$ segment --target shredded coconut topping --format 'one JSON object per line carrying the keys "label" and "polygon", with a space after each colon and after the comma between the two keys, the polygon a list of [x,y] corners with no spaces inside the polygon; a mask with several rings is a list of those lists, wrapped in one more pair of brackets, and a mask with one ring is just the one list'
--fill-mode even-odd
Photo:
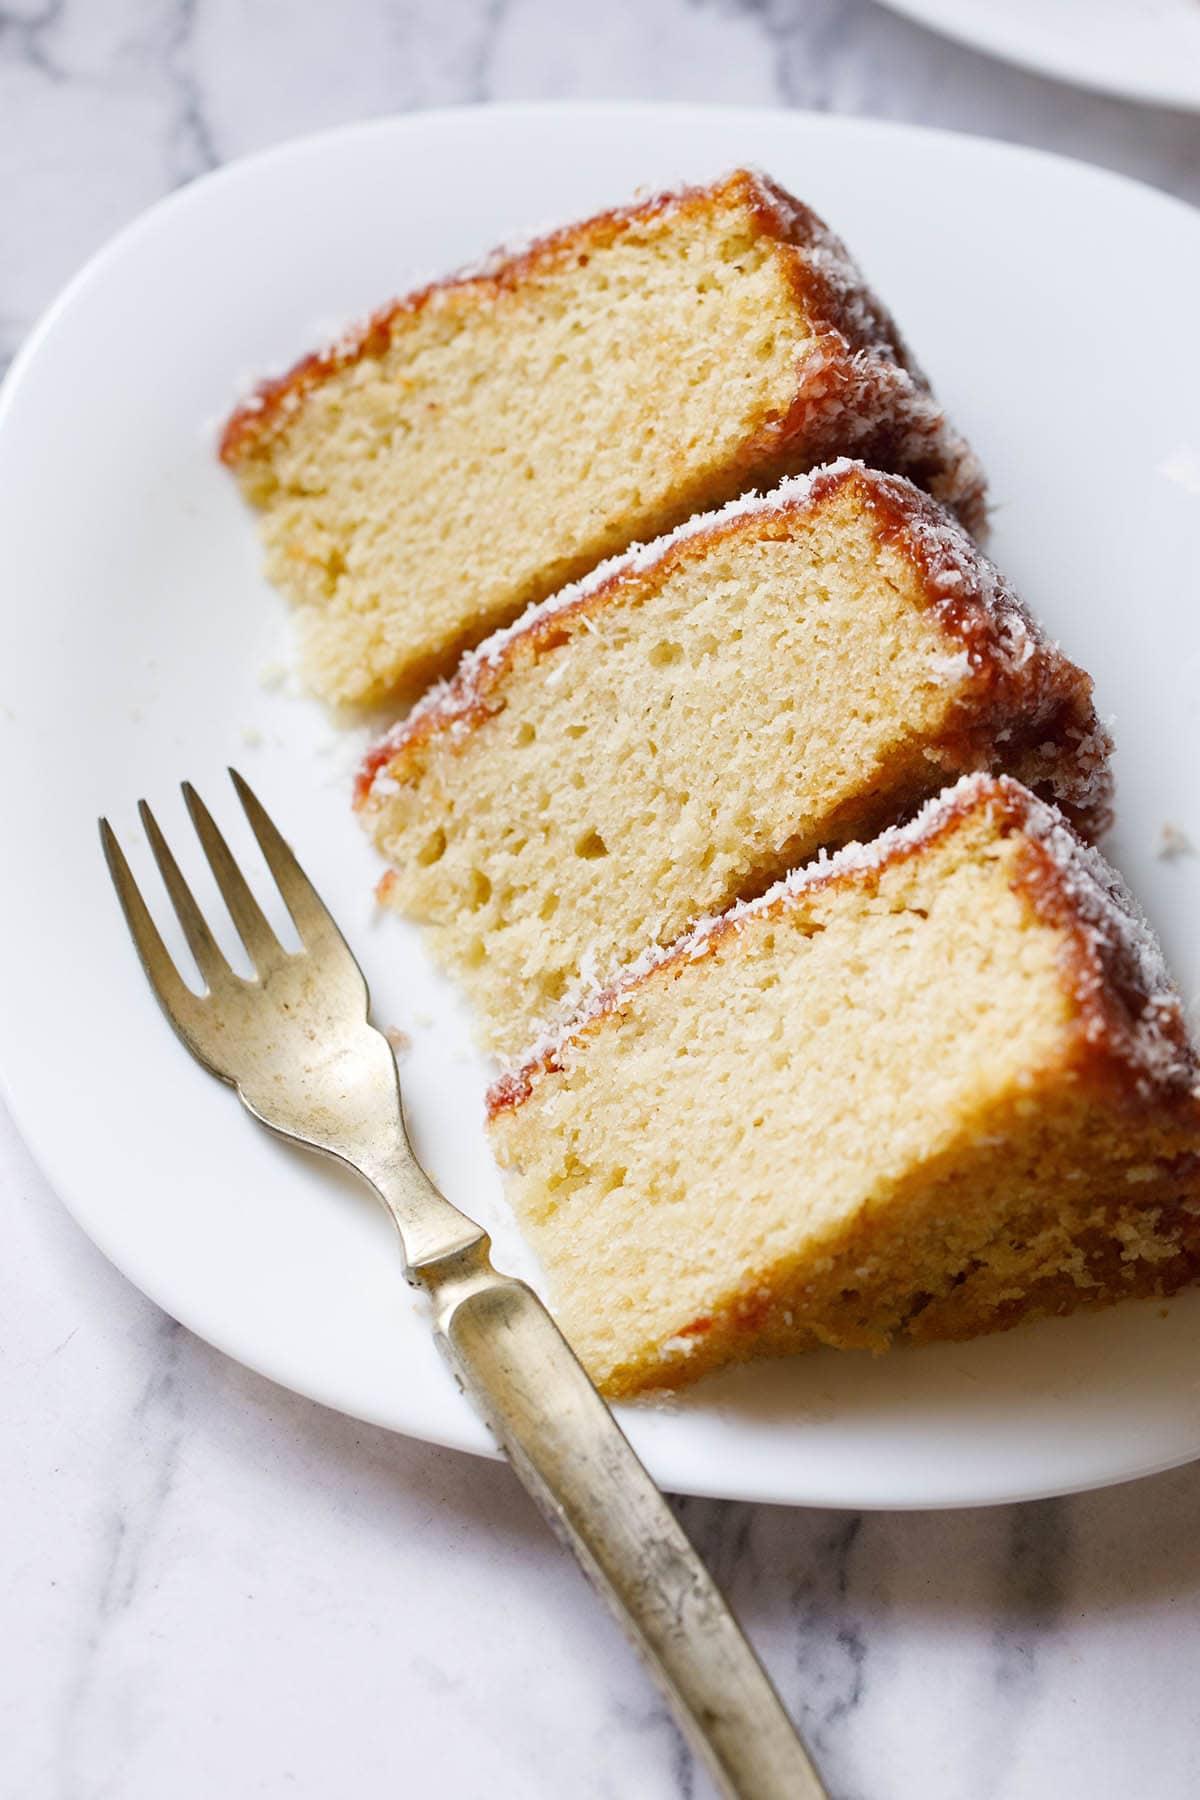
{"label": "shredded coconut topping", "polygon": [[1188,1037],[1180,995],[1166,965],[1162,947],[1144,911],[1121,876],[1095,847],[1085,845],[1053,809],[1029,796],[1024,805],[1023,830],[1052,858],[1063,897],[1073,910],[1090,951],[1085,965],[1076,971],[1078,996],[1089,1040],[1099,1043],[1114,1036],[1113,1010],[1098,1004],[1106,990],[1119,986],[1126,1017],[1117,1048],[1136,1073],[1143,1089],[1196,1085],[1196,1055]]}
{"label": "shredded coconut topping", "polygon": [[685,187],[633,202],[582,222],[509,243],[447,277],[432,281],[347,330],[278,379],[266,382],[235,410],[221,437],[221,456],[234,465],[300,408],[307,390],[351,363],[386,350],[398,319],[419,307],[442,308],[454,304],[454,295],[475,282],[504,281],[530,259],[554,258],[564,246],[569,249],[582,229],[621,225],[656,215],[665,218],[740,182],[748,184],[754,202],[771,221],[769,228],[794,254],[805,280],[817,334],[803,360],[800,415],[813,462],[843,449],[909,469],[935,496],[955,509],[973,531],[984,529],[986,484],[982,466],[935,401],[926,378],[841,240],[808,208],[760,172],[743,168],[703,187]]}
{"label": "shredded coconut topping", "polygon": [[[987,623],[986,637],[969,638],[962,651],[939,661],[935,673],[950,683],[992,662],[1011,676],[1021,673],[1042,647],[1056,663],[1061,657],[1058,647],[1045,638],[990,560],[979,552],[957,521],[904,478],[869,470],[862,462],[844,455],[807,473],[791,477],[767,493],[751,491],[714,510],[694,515],[670,532],[605,560],[581,579],[529,607],[512,623],[498,630],[465,655],[453,676],[434,685],[376,746],[370,758],[376,794],[389,758],[430,725],[453,733],[466,730],[491,673],[500,667],[512,643],[613,585],[648,572],[686,541],[721,531],[739,519],[807,506],[818,484],[823,487],[853,471],[903,511],[906,531],[923,568],[934,604],[972,609]],[[1096,790],[1082,799],[1097,798],[1106,779],[1107,737],[1098,733],[1092,757],[1065,779]],[[1073,786],[1058,796],[1070,805],[1080,799]],[[579,627],[591,629],[591,620],[581,611]]]}
{"label": "shredded coconut topping", "polygon": [[[864,483],[868,505],[874,497],[898,516],[931,603],[962,648],[930,659],[934,678],[962,692],[967,711],[979,715],[978,683],[991,683],[981,729],[993,743],[1008,737],[1013,721],[1046,737],[1031,747],[1040,767],[1021,761],[1011,765],[1036,786],[1044,788],[1095,836],[1109,822],[1111,739],[1091,708],[1090,685],[1049,640],[991,561],[981,553],[956,520],[904,477],[881,473],[850,457],[841,457],[805,474],[788,478],[769,493],[750,492],[713,511],[694,515],[669,533],[606,560],[580,580],[532,606],[465,656],[453,677],[432,687],[371,751],[360,777],[359,794],[383,798],[396,790],[389,766],[411,741],[436,731],[460,738],[476,724],[484,698],[516,642],[560,617],[563,632],[597,629],[586,602],[657,567],[684,542],[722,532],[740,520],[808,507],[816,494],[851,474]],[[566,677],[568,664],[561,658],[544,676],[550,684]],[[963,767],[963,757],[944,758],[951,773]]]}
{"label": "shredded coconut topping", "polygon": [[624,551],[600,563],[584,577],[543,600],[530,605],[514,622],[497,630],[464,656],[452,678],[434,684],[403,719],[393,726],[376,748],[371,760],[383,767],[383,752],[398,751],[422,723],[434,718],[443,729],[465,719],[476,706],[485,671],[498,667],[511,643],[545,622],[569,610],[615,581],[649,571],[681,543],[751,515],[778,511],[782,506],[807,502],[818,478],[834,477],[864,465],[843,457],[812,472],[787,479],[767,495],[752,491],[712,511],[695,514],[671,531],[648,543],[634,543]]}

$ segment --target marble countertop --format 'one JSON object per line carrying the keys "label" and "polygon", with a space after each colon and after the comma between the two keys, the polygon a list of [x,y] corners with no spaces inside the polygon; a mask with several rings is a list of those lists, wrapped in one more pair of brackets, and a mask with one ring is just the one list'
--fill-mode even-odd
{"label": "marble countertop", "polygon": [[[630,1656],[506,1469],[373,1431],[269,1386],[182,1331],[113,1272],[68,1219],[0,1113],[0,1181],[7,1229],[1,1267],[0,1793],[24,1800],[342,1800],[436,1793],[448,1800],[697,1800],[711,1792]],[[385,111],[471,100],[618,96],[787,105],[924,121],[1053,148],[1114,167],[1200,202],[1200,119],[1100,99],[987,62],[857,0],[348,0],[337,12],[308,0],[3,0],[0,4],[0,367],[58,287],[110,233],[169,188],[229,158],[293,134]],[[817,1750],[836,1800],[1037,1800],[1141,1794],[1171,1800],[1200,1793],[1200,1728],[1192,1699],[1200,1617],[1200,1467],[1092,1496],[974,1513],[896,1516],[799,1511],[690,1500],[679,1508]]]}

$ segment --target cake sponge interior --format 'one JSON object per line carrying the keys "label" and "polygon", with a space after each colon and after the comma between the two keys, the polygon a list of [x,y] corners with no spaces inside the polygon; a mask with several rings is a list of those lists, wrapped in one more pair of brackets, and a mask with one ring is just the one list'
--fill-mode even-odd
{"label": "cake sponge interior", "polygon": [[228,423],[221,452],[261,515],[269,576],[297,603],[307,671],[316,691],[331,702],[363,704],[413,696],[470,644],[633,541],[655,536],[701,510],[849,449],[875,450],[982,524],[982,478],[975,460],[953,433],[840,245],[805,207],[743,170],[720,182],[572,226],[483,272],[438,283],[384,310],[363,329],[260,390]]}
{"label": "cake sponge interior", "polygon": [[699,937],[623,988],[539,1064],[495,1090],[491,1128],[517,1210],[545,1263],[564,1328],[592,1374],[611,1395],[686,1381],[724,1362],[819,1344],[882,1349],[899,1337],[969,1336],[1035,1314],[1177,1285],[1195,1270],[1197,1113],[1194,1098],[1147,1097],[1145,1081],[1100,1050],[1069,972],[1078,934],[1031,899],[1029,838],[985,798],[947,815],[927,839],[881,866],[819,880]]}
{"label": "cake sponge interior", "polygon": [[[555,605],[464,666],[453,688],[376,752],[362,798],[362,818],[391,868],[380,891],[389,904],[426,925],[431,953],[471,995],[484,1044],[503,1055],[518,1054],[553,1020],[651,944],[667,944],[695,921],[763,888],[822,847],[865,837],[909,813],[957,773],[997,763],[1076,798],[1089,782],[1104,800],[1103,743],[1091,711],[1090,683],[1046,643],[1014,601],[986,608],[971,587],[993,579],[962,533],[909,485],[849,463],[787,486],[757,509],[712,515],[705,527],[634,562],[576,601]],[[913,547],[930,539],[946,554],[945,567],[932,574]],[[971,629],[946,622],[950,605],[971,617]]]}

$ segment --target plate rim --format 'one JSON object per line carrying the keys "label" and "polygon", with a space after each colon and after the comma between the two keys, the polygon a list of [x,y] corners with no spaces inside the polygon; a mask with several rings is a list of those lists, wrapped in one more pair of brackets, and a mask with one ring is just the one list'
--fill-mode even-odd
{"label": "plate rim", "polygon": [[993,6],[981,25],[958,14],[948,16],[940,0],[880,0],[883,5],[910,22],[961,47],[1036,76],[1099,95],[1186,113],[1200,112],[1200,79],[1186,87],[1163,86],[1151,79],[1122,79],[1101,72],[1073,67],[1068,57],[1040,52],[1004,29],[1006,15],[1002,7]]}
{"label": "plate rim", "polygon": [[[732,123],[770,118],[821,134],[826,130],[878,137],[972,142],[981,158],[998,153],[1000,160],[1063,164],[1106,187],[1115,182],[1150,197],[1190,220],[1189,231],[1197,228],[1197,212],[1185,202],[1141,180],[1059,153],[941,128],[769,107],[706,106],[687,102],[599,101],[580,103],[555,101],[445,107],[422,112],[381,115],[294,137],[236,159],[163,196],[143,209],[93,252],[46,307],[19,348],[0,386],[0,435],[27,376],[61,319],[102,271],[166,211],[180,211],[215,184],[236,180],[247,167],[319,151],[330,140],[421,131],[432,122],[449,128],[465,116],[529,118],[629,115],[702,119],[718,115]],[[1172,1457],[1152,1457],[1117,1472],[1043,1484],[1015,1481],[1010,1488],[974,1493],[942,1483],[945,1492],[898,1498],[871,1497],[827,1487],[818,1496],[800,1499],[755,1481],[723,1486],[716,1496],[712,1480],[672,1480],[671,1491],[781,1505],[815,1505],[856,1510],[932,1511],[1012,1503],[1095,1490],[1179,1467],[1200,1456],[1200,1446]],[[73,1182],[58,1180],[58,1158],[23,1099],[25,1085],[18,1072],[21,1048],[0,1008],[0,1093],[19,1133],[59,1202],[111,1263],[158,1306],[163,1304],[137,1272],[136,1259],[113,1254],[103,1232],[84,1225],[69,1197]],[[499,1458],[498,1448],[466,1433],[423,1427],[418,1434],[309,1384],[302,1389],[270,1366],[270,1359],[231,1353],[188,1317],[189,1307],[169,1309],[194,1335],[275,1384],[368,1423],[444,1447]],[[639,1408],[617,1408],[618,1417],[635,1425]]]}
{"label": "plate rim", "polygon": [[[462,117],[599,117],[610,114],[761,120],[765,117],[821,131],[830,128],[886,138],[917,138],[972,145],[976,152],[1052,165],[1064,165],[1104,185],[1115,183],[1151,196],[1194,222],[1199,208],[1148,180],[1074,155],[953,127],[784,106],[758,106],[682,101],[617,100],[544,100],[464,103],[396,113],[382,113],[292,136],[233,158],[174,187],[139,210],[88,254],[39,312],[0,380],[0,430],[4,427],[13,396],[47,333],[92,279],[142,233],[152,229],[161,213],[185,209],[199,195],[241,176],[244,171],[346,139],[453,124]],[[882,0],[885,5],[904,8],[920,0]]]}

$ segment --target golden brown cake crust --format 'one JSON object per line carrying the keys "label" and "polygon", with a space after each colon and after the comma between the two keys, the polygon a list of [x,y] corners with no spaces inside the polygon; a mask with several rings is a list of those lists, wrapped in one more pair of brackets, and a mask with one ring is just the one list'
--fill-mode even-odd
{"label": "golden brown cake crust", "polygon": [[[305,357],[280,377],[264,381],[229,417],[219,443],[220,460],[235,469],[266,453],[312,390],[360,360],[385,354],[402,324],[438,298],[463,289],[497,299],[531,273],[587,257],[632,229],[667,213],[696,214],[732,199],[744,204],[764,234],[801,253],[789,259],[788,272],[819,343],[819,355],[808,354],[791,409],[743,447],[741,460],[748,472],[770,461],[786,464],[790,445],[805,444],[804,466],[811,466],[852,447],[880,465],[900,467],[954,510],[969,530],[980,533],[986,525],[985,484],[981,467],[965,442],[949,427],[889,313],[868,288],[842,244],[812,210],[760,173],[740,168],[716,183],[669,192],[559,229],[512,253],[500,251],[477,268],[442,279],[383,307],[331,345]],[[847,419],[863,424],[863,441],[847,442]]]}
{"label": "golden brown cake crust", "polygon": [[[886,1335],[878,1336],[862,1324],[863,1294],[828,1297],[820,1325],[803,1334],[787,1321],[789,1312],[756,1283],[696,1316],[675,1331],[676,1343],[692,1345],[685,1357],[624,1365],[607,1374],[601,1385],[608,1398],[631,1397],[687,1385],[723,1366],[766,1355],[793,1354],[823,1346],[880,1353],[903,1339],[915,1345],[968,1340],[1032,1321],[1102,1308],[1128,1299],[1167,1299],[1200,1279],[1200,1217],[1195,1201],[1200,1158],[1186,1152],[1158,1163],[1154,1181],[1145,1186],[1136,1205],[1126,1194],[1096,1202],[1070,1226],[1074,1266],[1024,1283],[1020,1292],[1000,1290],[986,1257],[972,1258],[939,1294],[920,1293]],[[1130,1256],[1126,1246],[1130,1234],[1154,1245],[1154,1255]]]}
{"label": "golden brown cake crust", "polygon": [[1014,767],[1024,752],[1051,745],[1056,753],[1046,758],[1046,784],[1077,826],[1089,837],[1097,837],[1111,821],[1110,742],[1093,709],[1091,679],[1048,640],[1004,579],[951,517],[914,484],[846,459],[790,481],[768,496],[749,498],[695,520],[656,544],[624,554],[557,596],[540,603],[464,658],[453,680],[433,692],[367,754],[357,777],[354,803],[361,809],[381,772],[402,781],[425,745],[441,732],[460,737],[491,715],[518,656],[541,656],[560,646],[630,585],[643,582],[648,568],[662,582],[701,538],[708,544],[762,528],[764,517],[787,529],[796,515],[813,512],[840,490],[851,486],[884,540],[898,541],[921,576],[926,602],[948,634],[961,645],[973,677],[970,696],[959,708],[942,746],[950,767],[970,767],[986,754],[996,733],[1005,732],[1005,760]]}
{"label": "golden brown cake crust", "polygon": [[1063,932],[1067,946],[1062,973],[1076,1009],[1075,1074],[1116,1106],[1184,1114],[1200,1128],[1200,1070],[1177,991],[1168,974],[1157,940],[1124,882],[1099,853],[1083,843],[1059,814],[1008,776],[968,775],[927,805],[912,823],[886,831],[869,846],[850,846],[793,874],[760,897],[700,926],[663,952],[652,952],[589,1002],[562,1031],[534,1051],[523,1067],[501,1077],[487,1094],[489,1119],[528,1100],[539,1078],[561,1068],[564,1048],[589,1037],[637,985],[672,980],[679,968],[709,954],[750,915],[781,914],[815,889],[837,883],[876,883],[883,870],[923,851],[977,809],[988,808],[1023,839],[1012,884],[1039,919]]}
{"label": "golden brown cake crust", "polygon": [[[424,310],[435,297],[466,288],[495,298],[512,289],[531,271],[546,269],[604,247],[633,226],[646,223],[670,210],[686,214],[712,203],[714,189],[695,187],[673,192],[663,192],[646,201],[608,210],[587,220],[546,233],[517,251],[498,250],[479,265],[433,281],[379,308],[364,321],[347,329],[337,341],[300,359],[281,376],[263,381],[233,412],[223,430],[218,454],[230,468],[255,454],[284,428],[306,393],[336,373],[369,356],[380,356],[390,345],[401,321]],[[747,172],[738,171],[719,186],[723,190],[755,181]]]}

